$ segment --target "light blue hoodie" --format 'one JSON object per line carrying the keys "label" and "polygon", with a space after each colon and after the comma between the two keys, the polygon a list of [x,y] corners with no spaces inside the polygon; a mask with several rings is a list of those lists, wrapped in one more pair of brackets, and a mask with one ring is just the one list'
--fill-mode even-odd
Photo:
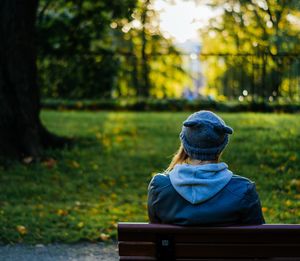
{"label": "light blue hoodie", "polygon": [[168,173],[158,174],[153,177],[148,188],[148,213],[150,222],[155,223],[175,224],[180,225],[226,226],[239,224],[248,225],[261,224],[265,222],[262,214],[260,201],[253,182],[244,177],[232,174],[225,163],[216,163],[214,164],[197,165],[181,164],[176,165],[174,169]]}
{"label": "light blue hoodie", "polygon": [[174,188],[181,196],[192,204],[198,204],[207,200],[211,198],[224,188],[228,183],[232,177],[233,173],[229,170],[227,164],[222,162],[223,163],[216,163],[200,165],[178,164],[169,174],[171,182]]}

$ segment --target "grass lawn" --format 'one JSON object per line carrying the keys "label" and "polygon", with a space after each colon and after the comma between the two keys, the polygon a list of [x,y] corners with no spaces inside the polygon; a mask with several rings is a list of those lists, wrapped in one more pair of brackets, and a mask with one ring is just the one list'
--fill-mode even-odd
{"label": "grass lawn", "polygon": [[[181,123],[189,113],[81,112],[66,112],[44,111],[41,116],[45,124],[50,130],[60,135],[77,137],[76,146],[69,150],[47,152],[48,161],[29,165],[16,163],[8,169],[0,168],[0,241],[7,242],[47,243],[52,242],[74,242],[80,240],[106,240],[116,237],[116,226],[118,221],[147,221],[146,201],[147,197],[147,186],[153,174],[164,170],[169,162],[173,153],[179,145],[178,135],[181,128]],[[265,218],[268,223],[300,223],[300,115],[238,113],[236,114],[221,114],[227,123],[234,128],[235,132],[223,156],[224,160],[235,174],[246,176],[255,181],[262,201]]]}

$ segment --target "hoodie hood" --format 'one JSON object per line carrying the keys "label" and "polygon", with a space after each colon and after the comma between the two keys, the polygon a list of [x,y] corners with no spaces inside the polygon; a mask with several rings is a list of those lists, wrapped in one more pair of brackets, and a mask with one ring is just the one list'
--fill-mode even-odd
{"label": "hoodie hood", "polygon": [[227,185],[231,178],[233,174],[228,168],[227,164],[223,163],[216,163],[200,165],[180,164],[176,165],[173,170],[169,172],[170,181],[174,188],[181,196],[192,204],[197,204],[206,201],[214,196]]}

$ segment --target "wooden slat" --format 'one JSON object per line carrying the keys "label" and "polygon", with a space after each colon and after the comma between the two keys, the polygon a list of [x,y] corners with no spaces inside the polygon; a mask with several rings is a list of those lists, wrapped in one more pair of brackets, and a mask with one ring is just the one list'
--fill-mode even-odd
{"label": "wooden slat", "polygon": [[300,246],[297,244],[290,245],[272,244],[267,245],[253,244],[246,245],[240,244],[224,244],[220,245],[216,244],[177,244],[175,248],[176,256],[177,258],[186,257],[194,257],[205,258],[209,257],[220,258],[251,258],[283,257],[300,257]]}
{"label": "wooden slat", "polygon": [[148,231],[155,232],[168,231],[170,232],[196,234],[200,231],[207,231],[211,233],[222,231],[229,231],[233,232],[238,233],[245,231],[249,231],[251,233],[255,233],[260,230],[277,231],[275,232],[282,231],[289,231],[292,233],[299,233],[300,229],[300,224],[267,224],[263,225],[245,226],[241,226],[219,227],[201,227],[181,226],[161,224],[138,223],[134,223],[120,222],[117,227],[123,231],[136,231],[141,230],[145,232]]}
{"label": "wooden slat", "polygon": [[[300,258],[280,257],[282,258],[233,258],[235,259],[229,258],[176,258],[176,261],[300,261]],[[153,261],[158,259],[152,257],[134,256],[120,256],[120,261]]]}
{"label": "wooden slat", "polygon": [[[220,258],[224,258],[259,257],[299,257],[300,253],[300,247],[297,243],[292,245],[270,244],[267,245],[253,244],[246,245],[240,244],[177,244],[176,243],[175,250],[176,257],[181,258],[187,258],[194,257],[205,258],[209,257]],[[146,242],[133,243],[123,242],[119,242],[119,256],[140,256],[155,257],[156,251],[155,244],[150,244]]]}
{"label": "wooden slat", "polygon": [[120,259],[118,260],[123,261],[153,261],[157,259],[153,257],[137,256],[120,256]]}
{"label": "wooden slat", "polygon": [[186,234],[181,234],[174,236],[174,242],[177,243],[229,243],[227,242],[234,243],[256,243],[265,244],[275,242],[281,242],[286,244],[289,243],[296,243],[300,244],[300,235],[292,235],[287,232],[285,233],[277,233],[279,234],[274,233],[270,234],[268,233],[250,234],[232,234],[228,233],[228,234],[224,233],[216,234],[196,234],[192,235]]}
{"label": "wooden slat", "polygon": [[[235,258],[234,259],[230,258],[185,258],[176,258],[176,261],[300,261],[300,258],[294,258],[285,257],[281,258]],[[152,261],[156,260],[156,258],[150,257],[145,257],[137,256],[139,257],[133,256],[120,256],[120,261]]]}
{"label": "wooden slat", "polygon": [[232,242],[252,242],[267,243],[272,242],[275,240],[282,240],[283,242],[300,243],[300,225],[265,225],[255,226],[233,227],[187,227],[167,225],[160,225],[139,223],[137,224],[120,223],[118,227],[119,233],[119,240],[134,241],[146,241],[153,242],[157,239],[157,234],[164,235],[168,235],[172,234],[176,235],[175,241],[180,242],[228,242],[229,239]]}
{"label": "wooden slat", "polygon": [[[176,258],[176,261],[300,261],[300,260],[298,257],[297,259],[293,258],[278,258],[274,259],[264,258],[254,258],[256,259],[250,258],[233,258],[235,259],[229,258],[183,258]],[[157,259],[153,257],[137,256],[120,256],[119,260],[122,261],[152,261],[157,260]]]}
{"label": "wooden slat", "polygon": [[207,233],[191,234],[174,234],[163,232],[165,233],[152,233],[148,231],[146,232],[136,233],[131,231],[129,232],[123,232],[119,233],[119,240],[123,240],[135,242],[143,241],[150,242],[155,242],[157,239],[157,235],[164,236],[162,235],[174,236],[174,242],[189,243],[224,243],[228,242],[237,243],[270,243],[275,241],[278,242],[278,241],[286,243],[300,243],[300,235],[294,235],[287,232],[271,233],[261,231],[261,233],[251,234],[234,234],[221,232],[212,234]]}
{"label": "wooden slat", "polygon": [[140,256],[155,257],[156,251],[156,247],[154,243],[144,242],[133,242],[135,243],[129,242],[125,242],[121,241],[118,243],[119,249],[119,255],[122,256]]}

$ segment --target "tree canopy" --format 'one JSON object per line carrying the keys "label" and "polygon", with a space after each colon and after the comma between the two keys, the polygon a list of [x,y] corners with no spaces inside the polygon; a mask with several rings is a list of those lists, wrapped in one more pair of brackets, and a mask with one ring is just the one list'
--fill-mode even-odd
{"label": "tree canopy", "polygon": [[[57,1],[41,0],[38,15],[38,56],[39,82],[42,92],[42,97],[55,98],[87,99],[108,97],[112,98],[121,97],[180,97],[184,88],[191,83],[191,77],[183,68],[184,59],[172,40],[167,38],[161,33],[159,25],[159,15],[154,8],[154,0],[101,1],[81,0]],[[208,26],[201,30],[202,52],[202,61],[207,93],[213,93],[220,97],[229,98],[246,97],[253,100],[257,99],[272,100],[280,96],[299,97],[297,84],[300,69],[299,52],[299,34],[300,28],[299,13],[299,1],[252,0],[254,1],[236,0],[227,1],[223,0],[204,1],[198,0],[199,4],[208,4],[213,9],[222,9],[222,14],[211,19]]]}
{"label": "tree canopy", "polygon": [[151,0],[129,1],[93,1],[89,0],[73,1],[49,1],[43,0],[39,8],[38,23],[39,42],[39,53],[38,66],[40,73],[39,82],[42,88],[43,97],[82,98],[92,98],[130,96],[157,97],[180,96],[185,74],[181,67],[181,57],[171,41],[162,35],[159,28],[158,14],[154,10]]}
{"label": "tree canopy", "polygon": [[[292,97],[297,90],[297,84],[286,85],[294,78],[299,77],[299,59],[295,59],[300,50],[299,42],[300,38],[300,21],[299,17],[300,11],[300,5],[299,1],[255,0],[251,1],[239,0],[226,1],[222,0],[214,0],[209,4],[214,8],[218,8],[223,7],[223,14],[210,20],[209,27],[202,31],[203,47],[203,53],[226,54],[234,54],[230,56],[212,56],[206,59],[207,66],[211,71],[207,73],[209,84],[215,88],[220,93],[226,96],[239,96],[244,90],[254,96],[272,99],[280,95],[284,95],[288,92]],[[234,80],[229,81],[230,78]]]}

